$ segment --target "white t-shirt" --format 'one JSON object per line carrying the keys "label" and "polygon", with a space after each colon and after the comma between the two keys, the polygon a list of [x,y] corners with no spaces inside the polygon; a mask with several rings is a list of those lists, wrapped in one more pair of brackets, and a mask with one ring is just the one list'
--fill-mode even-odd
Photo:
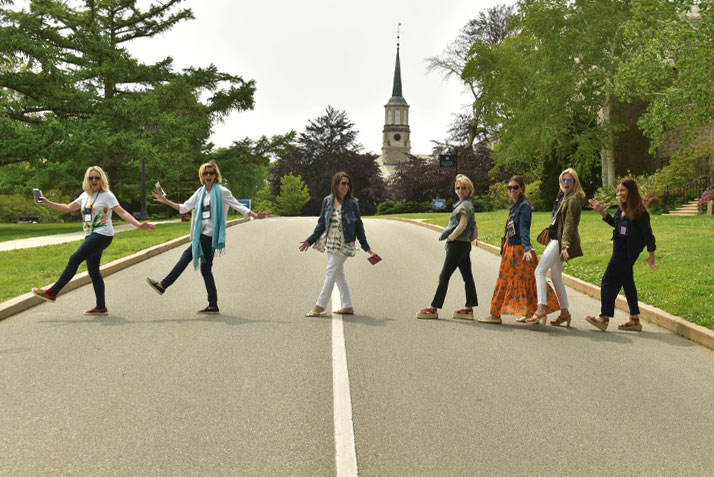
{"label": "white t-shirt", "polygon": [[[209,236],[213,235],[213,220],[209,214],[204,217],[204,211],[211,211],[210,203],[211,195],[208,191],[204,194],[203,201],[203,207],[196,205],[201,187],[194,192],[194,193],[187,201],[180,205],[179,212],[183,214],[195,209],[197,214],[201,214],[201,234]],[[238,201],[233,195],[229,189],[221,186],[221,190],[224,204],[224,222],[228,217],[229,207],[235,209],[244,216],[250,215],[250,210]]]}
{"label": "white t-shirt", "polygon": [[112,208],[119,205],[118,200],[112,192],[100,192],[89,194],[83,192],[74,202],[79,204],[83,222],[83,229],[86,235],[88,235],[94,232],[107,236],[114,236],[114,231],[111,218],[112,216]]}

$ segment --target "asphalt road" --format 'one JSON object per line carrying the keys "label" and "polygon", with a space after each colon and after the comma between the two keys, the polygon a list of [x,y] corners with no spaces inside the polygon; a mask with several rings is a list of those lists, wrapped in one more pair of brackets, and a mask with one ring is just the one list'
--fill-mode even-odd
{"label": "asphalt road", "polygon": [[[332,328],[337,317],[304,318],[321,289],[327,257],[312,250],[302,254],[296,248],[314,227],[315,219],[279,218],[241,224],[227,230],[227,251],[214,265],[221,315],[201,317],[194,312],[207,305],[201,274],[190,269],[161,297],[144,282],[144,277],[162,278],[173,265],[184,248],[175,249],[106,278],[108,316],[91,318],[80,313],[93,305],[93,289],[88,285],[0,322],[0,475],[333,475],[337,474],[333,413]],[[714,468],[714,352],[646,323],[643,333],[596,330],[582,316],[599,312],[598,302],[569,289],[573,322],[571,329],[519,324],[507,316],[501,326],[451,320],[451,312],[464,304],[461,276],[455,274],[439,321],[415,320],[414,311],[430,304],[445,251],[435,231],[389,220],[365,220],[368,240],[384,260],[372,267],[362,252],[347,262],[346,270],[357,314],[343,320],[357,470],[360,475],[712,475]],[[474,247],[472,258],[480,304],[476,315],[486,317],[497,273],[498,257]],[[614,323],[626,319],[619,311]]]}

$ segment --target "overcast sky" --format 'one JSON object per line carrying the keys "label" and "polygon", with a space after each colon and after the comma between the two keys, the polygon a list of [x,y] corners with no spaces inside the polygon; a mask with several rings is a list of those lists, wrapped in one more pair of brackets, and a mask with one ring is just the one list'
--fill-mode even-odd
{"label": "overcast sky", "polygon": [[133,54],[145,61],[155,61],[171,55],[176,69],[214,64],[222,71],[256,81],[255,110],[233,113],[214,128],[212,140],[217,146],[229,146],[234,140],[285,133],[292,129],[302,132],[308,121],[322,115],[328,105],[346,111],[359,133],[358,139],[366,152],[381,154],[384,106],[391,96],[396,50],[397,23],[402,23],[400,51],[403,95],[410,106],[410,119],[412,154],[431,153],[431,139],[443,140],[454,114],[470,104],[471,96],[456,77],[447,81],[437,72],[427,73],[425,58],[439,54],[454,39],[463,25],[480,11],[499,3],[512,1],[476,0],[267,0],[244,2],[232,0],[189,0],[181,4],[192,9],[197,19],[183,22],[164,35],[147,41],[136,42],[130,46]]}

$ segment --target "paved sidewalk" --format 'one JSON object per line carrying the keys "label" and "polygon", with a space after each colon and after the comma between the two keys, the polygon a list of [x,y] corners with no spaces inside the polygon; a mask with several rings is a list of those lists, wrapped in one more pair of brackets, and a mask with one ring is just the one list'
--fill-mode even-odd
{"label": "paved sidewalk", "polygon": [[[83,240],[85,235],[81,228],[76,232],[43,236],[0,242],[0,251],[4,251],[29,248],[50,245],[55,245],[75,241]],[[114,227],[115,233],[131,230],[135,228],[132,224],[125,224]],[[166,221],[149,222],[153,224],[157,224],[179,222],[180,218]]]}

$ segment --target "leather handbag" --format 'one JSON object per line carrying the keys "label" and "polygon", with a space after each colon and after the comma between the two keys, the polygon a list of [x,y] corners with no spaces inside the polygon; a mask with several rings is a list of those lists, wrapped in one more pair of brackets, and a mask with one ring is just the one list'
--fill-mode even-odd
{"label": "leather handbag", "polygon": [[550,240],[550,234],[549,227],[547,227],[537,236],[536,240],[540,245],[546,246],[549,244]]}

